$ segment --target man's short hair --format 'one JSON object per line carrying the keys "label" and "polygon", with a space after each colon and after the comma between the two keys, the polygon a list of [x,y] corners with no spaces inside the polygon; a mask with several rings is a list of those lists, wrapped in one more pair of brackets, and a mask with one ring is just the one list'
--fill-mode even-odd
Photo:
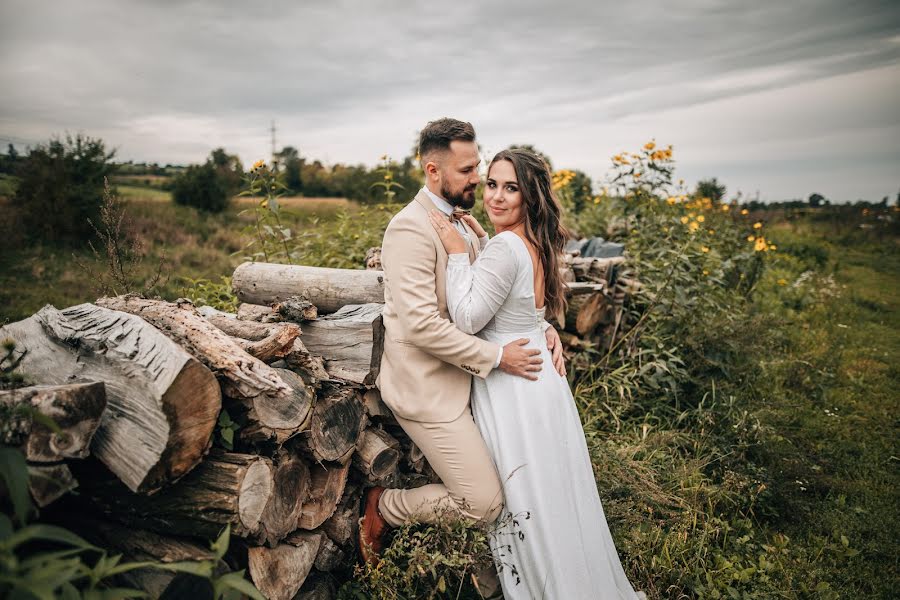
{"label": "man's short hair", "polygon": [[418,148],[419,158],[424,161],[426,156],[433,152],[449,150],[451,142],[455,140],[464,141],[475,141],[475,132],[473,126],[469,123],[450,118],[442,118],[428,123],[420,134]]}

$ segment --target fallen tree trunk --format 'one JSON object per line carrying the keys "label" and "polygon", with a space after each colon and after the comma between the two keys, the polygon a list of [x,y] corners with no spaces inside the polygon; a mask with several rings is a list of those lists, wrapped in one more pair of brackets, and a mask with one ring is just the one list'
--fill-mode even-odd
{"label": "fallen tree trunk", "polygon": [[231,525],[232,534],[242,537],[251,537],[259,531],[264,513],[275,492],[272,462],[268,459],[254,455],[231,453],[213,449],[207,459],[180,481],[149,497],[130,494],[112,481],[102,482],[89,481],[90,477],[83,477],[84,496],[95,506],[111,517],[137,527],[165,533],[176,531],[182,535],[211,539],[215,539],[226,525]]}
{"label": "fallen tree trunk", "polygon": [[220,389],[212,373],[183,349],[139,317],[84,303],[61,311],[48,305],[30,318],[0,328],[0,338],[11,338],[28,351],[19,366],[31,379],[42,384],[68,384],[78,380],[105,381],[107,407],[91,445],[91,451],[134,492],[150,492],[184,475],[198,463],[206,450],[221,407]]}
{"label": "fallen tree trunk", "polygon": [[298,527],[307,530],[312,530],[317,528],[333,515],[342,496],[346,485],[350,465],[349,460],[346,465],[328,465],[324,464],[312,465],[310,470],[311,482],[309,498],[303,507]]}
{"label": "fallen tree trunk", "polygon": [[345,306],[336,312],[305,324],[302,339],[307,349],[312,353],[324,357],[326,370],[333,377],[365,385],[373,385],[379,371],[383,349],[384,331],[382,317],[383,304],[366,304],[364,305]]}
{"label": "fallen tree trunk", "polygon": [[310,454],[316,462],[327,461],[343,463],[348,462],[356,448],[367,419],[359,390],[345,387],[327,386],[319,395],[314,408],[309,428],[298,437],[296,443]]}
{"label": "fallen tree trunk", "polygon": [[306,532],[298,531],[285,538],[282,543],[274,548],[258,547],[250,548],[248,552],[249,571],[254,585],[268,600],[291,600],[300,589],[311,571],[320,547],[323,535],[317,532]]}
{"label": "fallen tree trunk", "polygon": [[241,301],[261,305],[269,305],[299,295],[305,297],[323,313],[332,313],[349,304],[384,303],[384,278],[382,272],[369,270],[337,269],[292,265],[246,262],[236,268],[232,277],[233,291]]}
{"label": "fallen tree trunk", "polygon": [[[34,386],[8,391],[0,391],[0,405],[10,409],[25,407],[24,419],[16,419],[17,430],[3,433],[24,439],[17,442],[11,439],[0,440],[4,443],[21,446],[26,459],[31,462],[54,462],[69,458],[83,458],[89,455],[90,444],[100,424],[107,404],[105,388],[103,382],[88,382],[54,386]],[[34,412],[53,421],[59,431],[55,431],[39,419],[35,421]]]}
{"label": "fallen tree trunk", "polygon": [[249,355],[228,336],[203,318],[188,301],[173,303],[127,296],[99,299],[97,304],[139,316],[159,329],[210,368],[221,381],[224,392],[230,397],[247,403],[250,409],[248,417],[256,426],[257,434],[281,443],[301,430],[307,415],[295,405],[293,392],[271,367]]}

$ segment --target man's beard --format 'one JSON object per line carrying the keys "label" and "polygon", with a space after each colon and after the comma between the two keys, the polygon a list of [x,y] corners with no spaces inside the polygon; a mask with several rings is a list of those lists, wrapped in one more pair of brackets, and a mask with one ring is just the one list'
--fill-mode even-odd
{"label": "man's beard", "polygon": [[475,192],[477,185],[470,185],[465,187],[460,193],[453,193],[442,184],[441,189],[441,196],[452,206],[468,210],[474,207],[476,201]]}

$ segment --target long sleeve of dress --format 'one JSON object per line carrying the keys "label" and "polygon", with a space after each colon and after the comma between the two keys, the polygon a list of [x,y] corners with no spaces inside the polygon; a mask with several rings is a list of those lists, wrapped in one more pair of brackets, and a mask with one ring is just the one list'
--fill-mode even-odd
{"label": "long sleeve of dress", "polygon": [[497,235],[482,251],[475,262],[470,264],[467,254],[450,254],[447,269],[447,305],[451,318],[459,329],[466,333],[473,334],[478,332],[493,318],[508,296],[513,286],[517,273],[517,262],[512,249],[504,238]]}

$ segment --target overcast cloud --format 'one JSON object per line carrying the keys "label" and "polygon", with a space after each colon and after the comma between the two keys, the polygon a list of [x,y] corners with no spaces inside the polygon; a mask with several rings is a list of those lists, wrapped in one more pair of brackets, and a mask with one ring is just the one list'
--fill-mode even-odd
{"label": "overcast cloud", "polygon": [[211,149],[221,145],[247,163],[270,154],[269,123],[276,121],[278,144],[298,146],[303,156],[334,162],[375,164],[384,152],[399,159],[409,153],[418,130],[429,120],[448,115],[473,122],[484,150],[491,153],[513,143],[532,143],[551,157],[557,167],[581,168],[597,180],[605,175],[611,154],[636,148],[651,138],[674,146],[679,175],[689,182],[715,175],[733,191],[770,200],[804,197],[818,191],[836,202],[896,195],[900,186],[900,2],[694,0],[689,2],[377,2],[180,2],[3,0],[0,9],[0,141],[24,148],[68,131],[99,137],[118,150],[118,159],[167,163],[202,162]]}

